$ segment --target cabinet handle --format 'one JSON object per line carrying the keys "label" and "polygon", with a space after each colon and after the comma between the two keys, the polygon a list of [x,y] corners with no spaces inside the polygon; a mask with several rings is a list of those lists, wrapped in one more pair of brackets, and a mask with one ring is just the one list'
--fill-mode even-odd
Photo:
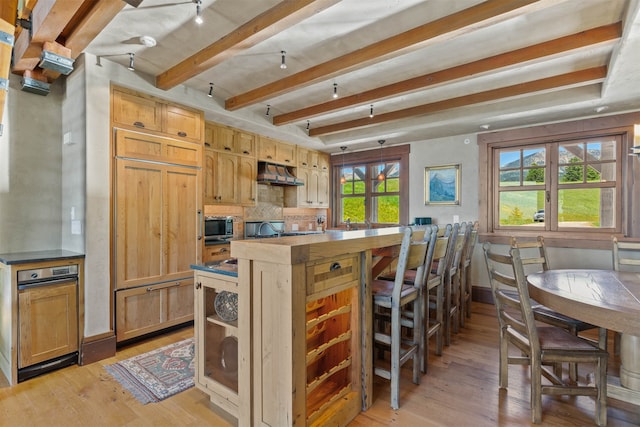
{"label": "cabinet handle", "polygon": [[290,163],[290,160],[289,159],[285,159],[286,164],[287,163]]}
{"label": "cabinet handle", "polygon": [[219,253],[222,253],[227,252],[228,249],[226,248],[221,248],[219,251]]}
{"label": "cabinet handle", "polygon": [[137,121],[133,123],[134,126],[140,128],[145,128],[145,127],[144,123],[140,122],[141,121]]}
{"label": "cabinet handle", "polygon": [[302,162],[303,167],[304,166],[307,166],[307,163],[306,162]]}
{"label": "cabinet handle", "polygon": [[313,168],[317,168],[317,165],[313,165]]}
{"label": "cabinet handle", "polygon": [[187,135],[187,133],[183,131],[180,131],[176,134],[181,137],[186,137]]}
{"label": "cabinet handle", "polygon": [[196,282],[195,287],[195,289],[200,289],[202,286],[201,282]]}
{"label": "cabinet handle", "polygon": [[148,292],[157,291],[173,287],[177,287],[181,285],[181,282],[179,281],[176,282],[165,286],[159,287],[150,287],[146,288],[147,293]]}
{"label": "cabinet handle", "polygon": [[226,146],[225,145],[224,150],[229,151],[231,151],[231,148]]}
{"label": "cabinet handle", "polygon": [[209,142],[205,142],[204,145],[207,147],[211,147],[211,144]]}
{"label": "cabinet handle", "polygon": [[244,152],[243,150],[243,154],[248,155],[250,154],[250,152],[245,150]]}
{"label": "cabinet handle", "polygon": [[341,268],[341,266],[339,262],[333,262],[330,267],[330,271],[333,271]]}
{"label": "cabinet handle", "polygon": [[267,155],[266,158],[268,159],[272,159],[272,156],[271,155]]}

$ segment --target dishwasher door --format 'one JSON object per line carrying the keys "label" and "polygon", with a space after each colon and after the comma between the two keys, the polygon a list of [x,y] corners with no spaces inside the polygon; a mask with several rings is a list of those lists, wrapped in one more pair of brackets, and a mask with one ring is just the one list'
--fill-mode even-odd
{"label": "dishwasher door", "polygon": [[[79,343],[78,332],[78,277],[70,277],[47,281],[20,287],[18,291],[18,317],[19,321],[18,342],[18,374],[19,380],[34,376],[45,371],[72,364],[77,363]],[[26,369],[33,372],[31,375],[20,372]]]}

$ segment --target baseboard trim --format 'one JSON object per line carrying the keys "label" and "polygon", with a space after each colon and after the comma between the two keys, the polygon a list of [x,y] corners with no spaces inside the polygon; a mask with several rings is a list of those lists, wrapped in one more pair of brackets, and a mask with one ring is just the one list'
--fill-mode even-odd
{"label": "baseboard trim", "polygon": [[490,304],[494,304],[494,301],[491,289],[486,287],[472,286],[472,300],[478,302]]}
{"label": "baseboard trim", "polygon": [[82,343],[79,364],[82,365],[90,364],[116,355],[116,336],[112,331],[110,333],[101,335],[97,337],[93,337],[85,338]]}

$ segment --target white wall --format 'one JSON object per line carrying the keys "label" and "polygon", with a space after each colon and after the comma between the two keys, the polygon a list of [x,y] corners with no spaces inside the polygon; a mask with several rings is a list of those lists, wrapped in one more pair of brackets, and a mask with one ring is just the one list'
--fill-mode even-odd
{"label": "white wall", "polygon": [[3,121],[4,127],[3,136],[0,140],[0,154],[3,158],[2,185],[0,191],[0,253],[56,249],[61,248],[61,203],[62,137],[60,129],[61,115],[62,83],[52,84],[50,93],[46,96],[21,91],[21,76],[11,75],[6,107],[7,119]]}

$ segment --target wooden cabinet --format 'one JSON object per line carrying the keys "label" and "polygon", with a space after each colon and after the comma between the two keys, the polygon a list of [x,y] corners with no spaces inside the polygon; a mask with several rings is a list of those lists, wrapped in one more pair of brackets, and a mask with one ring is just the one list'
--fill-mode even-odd
{"label": "wooden cabinet", "polygon": [[305,208],[309,207],[316,208],[328,208],[329,194],[329,158],[327,154],[297,146],[297,166],[296,177],[304,182],[304,186],[285,190],[285,206]]}
{"label": "wooden cabinet", "polygon": [[205,150],[203,166],[204,172],[204,204],[216,204],[254,206],[257,201],[257,184],[256,180],[257,166],[255,155],[255,135],[213,123],[207,122],[206,127]]}
{"label": "wooden cabinet", "polygon": [[115,140],[115,153],[117,157],[124,158],[129,158],[164,163],[168,163],[193,167],[197,167],[201,166],[202,147],[197,145],[169,138],[141,133],[122,130],[117,130]]}
{"label": "wooden cabinet", "polygon": [[[122,153],[121,147],[148,147],[137,149],[127,148],[128,158],[115,157],[114,166],[114,222],[113,233],[115,252],[115,262],[114,287],[116,291],[115,315],[117,340],[121,341],[190,320],[193,313],[193,304],[186,293],[193,292],[189,285],[186,292],[178,286],[163,290],[167,282],[184,282],[185,278],[192,278],[191,264],[198,262],[201,256],[200,221],[201,178],[199,169],[191,165],[193,158],[199,158],[201,154],[193,156],[185,165],[161,163],[163,159],[176,157],[162,155],[164,146],[170,147],[187,144],[201,150],[201,146],[128,131],[118,130],[116,134],[116,153]],[[157,161],[149,162],[150,157]]]}
{"label": "wooden cabinet", "polygon": [[[250,332],[249,295],[248,290],[239,288],[237,278],[195,270],[195,303],[196,307],[194,323],[197,357],[195,383],[197,387],[209,395],[211,402],[238,419],[243,416],[249,418],[251,401],[250,396]],[[239,425],[251,425],[247,421]]]}
{"label": "wooden cabinet", "polygon": [[202,263],[206,263],[214,261],[218,261],[230,258],[230,244],[221,244],[205,245],[203,251],[202,259]]}
{"label": "wooden cabinet", "polygon": [[295,166],[296,164],[296,145],[284,143],[271,138],[261,136],[259,139],[258,156],[258,160],[286,165]]}
{"label": "wooden cabinet", "polygon": [[194,306],[193,277],[183,277],[182,279],[170,282],[151,285],[116,291],[116,340],[120,342],[156,331],[160,329],[191,321],[194,317]]}
{"label": "wooden cabinet", "polygon": [[120,128],[133,129],[157,135],[163,135],[193,143],[202,144],[204,128],[204,115],[202,111],[183,106],[145,94],[139,93],[129,89],[113,86],[112,91],[111,115],[113,125]]}

